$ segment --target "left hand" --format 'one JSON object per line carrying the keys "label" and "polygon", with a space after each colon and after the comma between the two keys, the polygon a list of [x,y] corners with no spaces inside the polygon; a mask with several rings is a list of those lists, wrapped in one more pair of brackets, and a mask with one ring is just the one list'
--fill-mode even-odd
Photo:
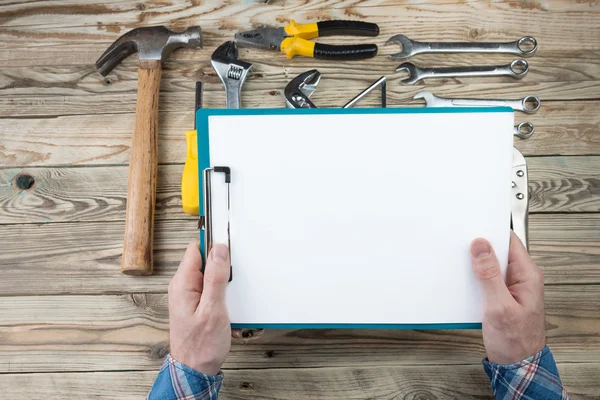
{"label": "left hand", "polygon": [[209,255],[204,275],[200,272],[202,261],[198,241],[189,244],[177,272],[171,281],[168,288],[171,356],[176,360],[205,375],[217,375],[230,350],[232,337],[240,337],[241,333],[238,329],[232,332],[225,301],[225,290],[228,283],[230,272],[229,249],[224,245],[214,245]]}

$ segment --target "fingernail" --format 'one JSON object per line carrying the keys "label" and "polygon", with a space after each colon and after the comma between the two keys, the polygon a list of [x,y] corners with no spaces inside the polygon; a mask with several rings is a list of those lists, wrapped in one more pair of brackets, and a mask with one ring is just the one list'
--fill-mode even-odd
{"label": "fingernail", "polygon": [[471,247],[471,252],[474,258],[483,258],[487,256],[491,253],[491,249],[487,241],[483,239],[477,239],[472,242]]}
{"label": "fingernail", "polygon": [[213,261],[218,262],[223,262],[227,261],[229,255],[229,251],[227,246],[221,244],[218,244],[214,245],[211,251],[211,257]]}

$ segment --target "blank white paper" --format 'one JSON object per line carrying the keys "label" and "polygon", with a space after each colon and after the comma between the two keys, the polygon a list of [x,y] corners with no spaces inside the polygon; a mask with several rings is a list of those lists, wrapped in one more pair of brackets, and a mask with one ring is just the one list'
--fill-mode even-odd
{"label": "blank white paper", "polygon": [[227,290],[227,303],[231,322],[237,324],[399,324],[474,323],[482,321],[482,295],[471,268],[469,245],[474,238],[485,237],[492,243],[504,272],[507,266],[509,239],[513,112],[438,113],[279,115],[230,115],[209,117],[210,165],[231,167],[230,210],[227,216],[227,191],[222,174],[213,174],[213,220],[216,243],[227,243],[227,222],[229,218],[233,279]]}

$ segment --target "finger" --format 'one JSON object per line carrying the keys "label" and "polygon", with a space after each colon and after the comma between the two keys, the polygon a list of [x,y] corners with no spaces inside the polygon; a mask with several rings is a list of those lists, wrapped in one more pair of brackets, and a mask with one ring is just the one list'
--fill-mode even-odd
{"label": "finger", "polygon": [[477,238],[471,244],[471,258],[473,270],[482,288],[484,298],[487,304],[497,306],[503,304],[508,305],[515,302],[507,287],[501,272],[500,266],[494,251],[490,243],[486,239]]}
{"label": "finger", "polygon": [[[543,286],[543,274],[540,268],[531,257],[517,235],[511,230],[511,235],[509,253],[509,260],[507,274],[507,284],[511,286],[519,284],[525,284],[525,287],[532,289],[537,293]],[[526,291],[520,294],[528,293]]]}
{"label": "finger", "polygon": [[177,271],[172,280],[169,286],[169,300],[174,309],[178,309],[185,312],[193,313],[198,305],[203,288],[203,275],[200,271],[202,264],[202,260],[199,248],[199,241],[193,241],[188,246]]}
{"label": "finger", "polygon": [[232,329],[231,334],[232,337],[235,338],[241,338],[242,336],[242,330],[240,329]]}
{"label": "finger", "polygon": [[218,302],[216,303],[224,302],[225,296],[225,292],[230,276],[230,271],[229,250],[227,246],[220,244],[215,244],[211,250],[206,265],[204,273],[204,289],[201,302],[211,303]]}

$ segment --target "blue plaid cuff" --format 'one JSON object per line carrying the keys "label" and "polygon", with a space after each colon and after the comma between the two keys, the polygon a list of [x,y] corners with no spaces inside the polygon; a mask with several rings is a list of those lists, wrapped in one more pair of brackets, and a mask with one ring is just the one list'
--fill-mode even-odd
{"label": "blue plaid cuff", "polygon": [[483,362],[484,369],[490,380],[493,391],[497,400],[541,399],[552,400],[556,399],[563,400],[569,399],[561,381],[554,358],[548,346],[546,346],[540,352],[518,363],[507,365],[500,365],[489,362],[486,357]]}
{"label": "blue plaid cuff", "polygon": [[169,354],[165,359],[153,386],[147,398],[150,400],[166,399],[171,400],[216,400],[222,384],[223,374],[221,371],[217,376],[210,376],[199,372],[175,360]]}

